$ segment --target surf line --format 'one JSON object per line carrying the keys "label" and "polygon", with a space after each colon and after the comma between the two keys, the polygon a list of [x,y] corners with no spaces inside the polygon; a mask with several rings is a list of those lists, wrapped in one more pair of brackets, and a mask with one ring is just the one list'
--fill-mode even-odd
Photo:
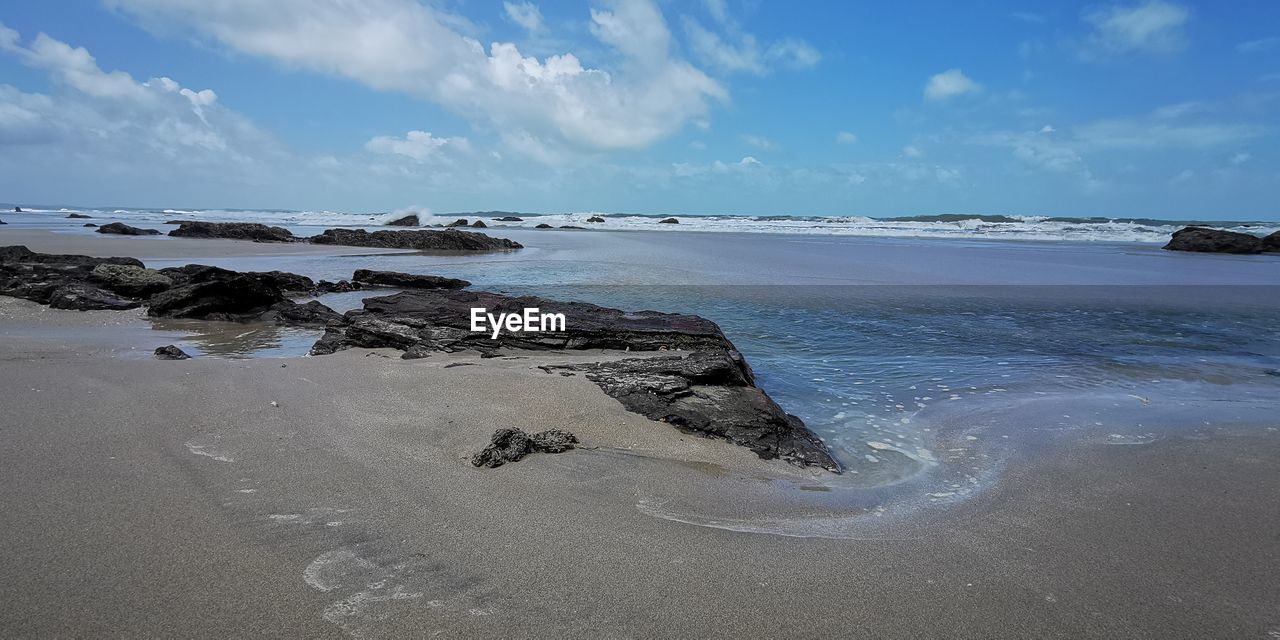
{"label": "surf line", "polygon": [[519,313],[504,313],[492,314],[484,307],[472,307],[470,311],[471,332],[491,333],[490,339],[496,340],[504,329],[510,333],[527,332],[531,333],[565,331],[567,325],[564,313],[542,313],[538,307],[528,307]]}

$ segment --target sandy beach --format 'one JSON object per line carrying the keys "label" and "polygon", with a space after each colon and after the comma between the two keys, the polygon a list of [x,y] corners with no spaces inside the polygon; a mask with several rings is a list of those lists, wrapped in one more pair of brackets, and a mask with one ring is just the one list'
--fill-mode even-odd
{"label": "sandy beach", "polygon": [[[619,353],[512,353],[486,360],[464,352],[405,362],[393,351],[356,349],[322,357],[156,361],[144,356],[168,334],[118,330],[148,322],[136,311],[61,311],[6,297],[0,301],[0,403],[6,410],[0,452],[0,535],[10,558],[0,569],[0,632],[17,637],[300,637],[744,637],[1269,637],[1280,631],[1277,514],[1266,506],[1280,487],[1280,441],[1275,428],[1182,430],[1123,447],[1084,437],[1006,460],[997,481],[954,507],[889,510],[829,498],[857,478],[759,460],[743,447],[692,436],[629,412],[582,377],[549,374],[538,365],[608,360]],[[41,251],[185,258],[324,248],[264,246],[231,241],[113,242],[22,231],[5,237]],[[571,430],[583,447],[490,470],[466,462],[497,427]]]}

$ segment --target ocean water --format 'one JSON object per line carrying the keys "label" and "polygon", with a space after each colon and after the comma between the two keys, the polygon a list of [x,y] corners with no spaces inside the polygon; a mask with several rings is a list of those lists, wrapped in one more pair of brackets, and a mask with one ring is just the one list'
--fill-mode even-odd
{"label": "ocean water", "polygon": [[[763,388],[822,437],[848,471],[836,484],[864,488],[899,487],[923,503],[951,503],[984,488],[1005,461],[1064,438],[1121,446],[1147,445],[1175,432],[1278,428],[1280,401],[1280,256],[1197,255],[1161,251],[1155,242],[1090,239],[1013,240],[972,233],[939,238],[866,237],[841,233],[758,232],[682,233],[663,228],[628,231],[547,231],[494,227],[487,232],[521,241],[527,248],[515,252],[465,256],[423,255],[243,257],[210,262],[237,269],[283,269],[330,280],[346,278],[358,267],[462,277],[482,289],[576,300],[624,308],[696,313],[715,320],[746,356]],[[197,348],[215,355],[261,355],[298,355],[309,344],[308,335],[277,336],[268,328],[254,328],[267,334],[235,333],[241,347],[230,348],[216,338],[227,329],[196,334]],[[324,298],[338,310],[359,306],[362,293]],[[76,234],[80,220],[51,220],[37,211],[43,223]],[[1104,223],[1155,228],[1153,222]],[[1047,222],[996,222],[982,224],[1035,225]],[[186,263],[151,260],[149,267]],[[911,223],[948,226],[948,221]],[[118,216],[141,224],[149,219]]]}

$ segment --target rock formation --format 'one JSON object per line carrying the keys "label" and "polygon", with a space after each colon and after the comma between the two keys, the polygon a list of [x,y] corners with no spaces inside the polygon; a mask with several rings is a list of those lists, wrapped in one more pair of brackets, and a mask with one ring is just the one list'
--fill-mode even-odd
{"label": "rock formation", "polygon": [[312,243],[352,246],[425,250],[458,251],[492,251],[518,249],[523,246],[509,239],[495,238],[479,233],[454,230],[385,230],[370,232],[359,229],[328,229],[310,239]]}
{"label": "rock formation", "polygon": [[560,430],[550,430],[529,434],[519,429],[503,428],[495,431],[491,438],[490,444],[472,456],[471,463],[477,467],[496,468],[506,463],[518,461],[531,453],[559,453],[573,449],[579,440],[571,433]]}
{"label": "rock formation", "polygon": [[1250,234],[1196,226],[1188,226],[1173,233],[1170,241],[1162,248],[1174,251],[1205,252],[1240,254],[1254,254],[1276,249],[1268,249],[1266,243],[1272,241],[1270,235],[1267,240]]}
{"label": "rock formation", "polygon": [[363,284],[407,288],[434,289],[462,289],[470,286],[470,282],[463,280],[431,275],[420,275],[389,271],[379,271],[364,269],[358,269],[354,273],[351,281]]}
{"label": "rock formation", "polygon": [[160,231],[152,229],[142,228],[135,227],[118,222],[108,223],[96,229],[96,233],[134,236],[161,235]]}
{"label": "rock formation", "polygon": [[179,223],[179,227],[170,231],[168,235],[175,237],[198,238],[210,238],[245,240],[257,242],[293,242],[297,240],[293,234],[285,228],[256,223],[231,222],[221,223],[198,221],[184,221]]}

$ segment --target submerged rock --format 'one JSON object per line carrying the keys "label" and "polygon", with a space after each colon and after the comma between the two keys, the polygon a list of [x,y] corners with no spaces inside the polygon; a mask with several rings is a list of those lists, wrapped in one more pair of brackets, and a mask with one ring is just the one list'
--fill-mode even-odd
{"label": "submerged rock", "polygon": [[161,235],[160,231],[152,229],[142,228],[135,227],[118,222],[114,222],[103,225],[96,230],[97,233],[136,236]]}
{"label": "submerged rock", "polygon": [[563,225],[559,227],[560,229],[579,230],[584,229],[584,227],[577,226],[573,225]]}
{"label": "submerged rock", "polygon": [[100,226],[94,223],[86,223],[82,225],[82,226],[86,228],[92,228]]}
{"label": "submerged rock", "polygon": [[477,467],[495,468],[509,462],[515,462],[532,453],[560,453],[573,449],[579,440],[571,433],[560,430],[547,430],[531,435],[519,429],[513,428],[503,428],[495,431],[491,438],[490,444],[472,456],[471,463]]}
{"label": "submerged rock", "polygon": [[503,216],[495,219],[496,221],[507,222],[522,222],[524,219],[516,216]]}
{"label": "submerged rock", "polygon": [[605,222],[605,218],[598,216],[590,216],[585,222],[592,223],[601,223]]}
{"label": "submerged rock", "polygon": [[383,230],[370,232],[360,229],[328,229],[310,239],[312,243],[368,247],[413,249],[418,250],[483,251],[509,250],[523,248],[520,244],[508,239],[496,238],[480,233],[455,230]]}
{"label": "submerged rock", "polygon": [[282,227],[275,227],[257,223],[229,222],[222,223],[199,221],[181,221],[177,229],[170,230],[168,235],[174,237],[248,240],[256,242],[293,242],[297,240],[290,231]]}
{"label": "submerged rock", "polygon": [[90,219],[93,217],[88,215],[77,213],[72,213],[68,215],[67,214],[66,218],[71,219]]}
{"label": "submerged rock", "polygon": [[551,225],[546,223],[540,223],[535,226],[536,229],[550,229],[555,228]]}
{"label": "submerged rock", "polygon": [[410,214],[384,223],[388,226],[419,226],[420,222],[419,217],[415,214]]}
{"label": "submerged rock", "polygon": [[[364,300],[364,309],[346,312],[343,324],[331,324],[310,352],[319,356],[354,347],[374,348],[391,347],[405,352],[407,358],[422,357],[433,351],[475,350],[482,355],[494,355],[499,349],[560,350],[600,349],[655,353],[651,356],[610,363],[547,367],[558,372],[579,371],[627,409],[692,433],[723,438],[752,449],[762,458],[781,458],[799,465],[816,465],[836,472],[840,468],[817,437],[797,418],[787,414],[755,385],[751,368],[715,323],[697,316],[646,311],[630,312],[577,302],[563,302],[532,296],[514,297],[488,292],[449,290],[418,290]],[[485,308],[489,314],[521,313],[528,308],[537,308],[540,314],[564,314],[565,326],[542,332],[500,332],[496,340],[490,331],[471,332],[471,308]]]}
{"label": "submerged rock", "polygon": [[1173,233],[1170,242],[1163,247],[1165,250],[1180,251],[1228,253],[1237,254],[1254,254],[1263,252],[1263,239],[1249,234],[1197,226],[1189,226]]}
{"label": "submerged rock", "polygon": [[364,269],[354,271],[352,281],[365,284],[409,288],[434,289],[462,289],[470,286],[470,282],[463,280],[431,275],[420,275],[389,271],[379,271]]}
{"label": "submerged rock", "polygon": [[669,217],[662,220],[658,221],[658,223],[663,224],[679,224],[679,220],[673,217]]}
{"label": "submerged rock", "polygon": [[184,360],[191,357],[176,346],[171,344],[156,348],[154,354],[157,359],[166,360]]}

